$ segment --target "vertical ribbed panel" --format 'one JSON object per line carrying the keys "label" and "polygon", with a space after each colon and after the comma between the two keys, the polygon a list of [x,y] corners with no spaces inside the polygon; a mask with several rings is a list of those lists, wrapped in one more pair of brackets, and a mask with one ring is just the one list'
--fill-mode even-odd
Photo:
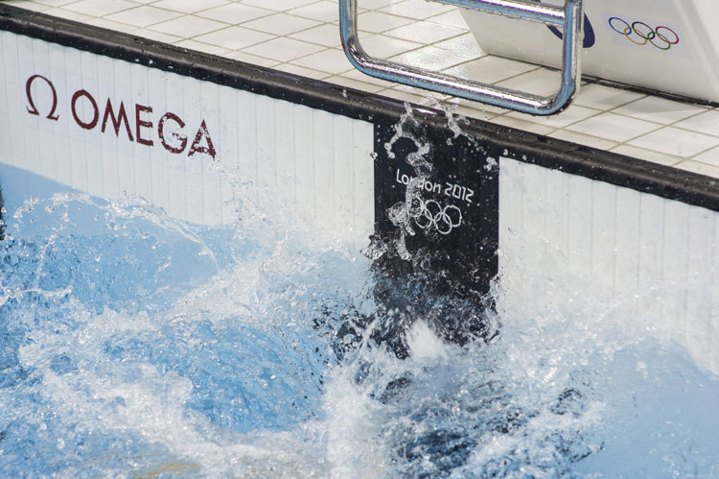
{"label": "vertical ribbed panel", "polygon": [[[319,110],[69,48],[3,31],[0,35],[2,129],[0,133],[0,161],[20,167],[93,195],[112,199],[138,196],[165,209],[171,216],[207,225],[235,222],[234,195],[257,203],[260,209],[278,211],[287,219],[303,218],[311,228],[340,233],[364,246],[374,226],[373,158],[373,125]],[[30,115],[24,86],[33,75],[43,75],[32,83],[32,95],[40,114]],[[57,122],[47,118],[52,104],[52,91],[45,78],[51,82],[57,96]],[[209,153],[209,140],[216,151],[215,159]],[[200,132],[203,120],[207,128],[207,137]],[[193,144],[202,151],[191,154]],[[107,115],[108,101],[111,105],[111,116]]]}
{"label": "vertical ribbed panel", "polygon": [[500,272],[512,301],[520,301],[537,310],[560,310],[568,302],[584,295],[600,303],[625,310],[629,321],[634,313],[658,320],[670,328],[673,337],[690,351],[697,363],[715,372],[719,372],[719,283],[719,253],[715,240],[719,238],[719,214],[705,209],[502,157],[500,174]]}
{"label": "vertical ribbed panel", "polygon": [[[2,32],[2,42],[0,46],[2,53],[2,67],[4,79],[3,117],[5,121],[4,126],[0,132],[3,136],[3,140],[0,144],[0,148],[6,161],[15,166],[20,166],[24,161],[24,133],[23,122],[30,122],[34,119],[17,115],[23,111],[22,98],[17,92],[21,91],[19,70],[17,36],[7,32]],[[6,141],[13,138],[12,142]]]}
{"label": "vertical ribbed panel", "polygon": [[[10,96],[8,92],[9,87],[9,77],[13,76],[9,68],[4,67],[0,69],[0,112],[6,112],[10,111]],[[11,63],[7,58],[6,53],[9,49],[10,43],[15,38],[9,33],[0,31],[0,64],[5,65]],[[0,114],[0,132],[8,132],[3,134],[1,133],[3,139],[10,133],[10,115],[6,114]],[[0,145],[0,150],[6,155],[12,154],[10,145]],[[0,187],[2,179],[0,177]]]}

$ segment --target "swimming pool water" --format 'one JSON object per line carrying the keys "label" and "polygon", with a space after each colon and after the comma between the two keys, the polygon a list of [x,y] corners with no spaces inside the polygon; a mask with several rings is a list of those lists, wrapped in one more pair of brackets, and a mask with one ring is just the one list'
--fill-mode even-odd
{"label": "swimming pool water", "polygon": [[486,318],[500,333],[489,341],[460,347],[440,341],[420,317],[408,328],[409,359],[401,359],[370,340],[367,332],[385,313],[372,296],[376,280],[367,254],[347,249],[341,242],[314,237],[293,221],[257,209],[238,192],[238,223],[226,227],[204,228],[174,220],[152,206],[135,201],[110,202],[70,193],[34,199],[7,213],[8,233],[0,248],[0,477],[471,477],[716,477],[719,473],[719,380],[695,365],[651,319],[626,317],[620,305],[595,304],[580,296],[562,312],[527,311],[504,294],[501,280],[493,293],[498,312]]}

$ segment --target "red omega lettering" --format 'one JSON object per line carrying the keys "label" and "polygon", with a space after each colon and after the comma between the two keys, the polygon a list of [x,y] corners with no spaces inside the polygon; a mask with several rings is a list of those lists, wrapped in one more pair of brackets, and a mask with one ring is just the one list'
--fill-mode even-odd
{"label": "red omega lettering", "polygon": [[[208,131],[207,126],[205,121],[203,120],[198,130],[190,150],[188,157],[192,156],[196,153],[202,153],[206,154],[210,156],[214,159],[216,158],[216,151],[213,144]],[[202,146],[201,143],[202,138],[206,138],[206,146]]]}
{"label": "red omega lettering", "polygon": [[167,120],[172,120],[179,126],[180,130],[185,127],[185,123],[175,114],[169,112],[163,115],[158,123],[158,134],[161,142],[164,148],[171,153],[180,154],[185,150],[187,143],[187,137],[177,132],[172,132],[171,134],[173,138],[179,142],[179,146],[173,146],[167,143],[165,136],[165,124]]}
{"label": "red omega lettering", "polygon": [[[107,98],[102,117],[101,132],[105,133],[110,122],[117,138],[123,128],[130,142],[135,141],[140,144],[151,147],[155,146],[154,135],[155,130],[164,149],[173,154],[183,154],[186,150],[189,158],[201,153],[215,160],[217,153],[206,122],[203,118],[188,151],[187,148],[189,139],[185,131],[186,123],[176,113],[166,112],[155,125],[152,115],[154,108],[140,104],[134,104],[134,126],[122,100],[117,110],[113,106],[111,98]],[[94,130],[100,122],[100,111],[97,101],[89,91],[80,88],[71,96],[70,107],[72,116],[76,124],[84,130]],[[37,98],[33,97],[33,89],[37,80],[47,85],[51,96],[51,104],[46,118],[55,121],[59,119],[57,112],[58,104],[58,93],[52,81],[42,75],[36,74],[28,78],[25,85],[25,90],[27,101],[27,112],[31,115],[42,115],[36,104]],[[38,95],[37,86],[34,93]]]}
{"label": "red omega lettering", "polygon": [[50,88],[52,93],[52,103],[49,114],[45,118],[55,121],[59,120],[59,115],[55,114],[57,108],[58,100],[57,93],[53,83],[44,76],[36,74],[28,78],[26,85],[26,95],[29,105],[27,111],[32,115],[39,115],[39,111],[36,108],[32,94],[32,85],[35,80],[40,79],[44,80]]}
{"label": "red omega lettering", "polygon": [[[82,128],[88,130],[94,129],[98,122],[99,118],[99,112],[97,104],[95,100],[90,93],[83,89],[78,91],[73,95],[71,103],[71,110],[76,123]],[[84,97],[88,99],[93,109],[93,119],[89,122],[83,122],[79,117],[77,113],[77,102],[80,97]]]}
{"label": "red omega lettering", "polygon": [[152,129],[154,124],[150,121],[146,121],[141,118],[141,113],[152,113],[153,109],[150,107],[138,104],[137,103],[135,107],[136,137],[136,141],[141,144],[148,146],[153,146],[154,144],[153,139],[147,139],[142,137],[142,128]]}
{"label": "red omega lettering", "polygon": [[105,133],[108,119],[111,119],[113,127],[117,137],[119,137],[119,131],[122,124],[124,123],[127,135],[130,141],[133,141],[133,137],[131,133],[128,117],[123,103],[121,101],[118,116],[115,115],[112,105],[111,100],[108,98],[103,118],[101,131]]}

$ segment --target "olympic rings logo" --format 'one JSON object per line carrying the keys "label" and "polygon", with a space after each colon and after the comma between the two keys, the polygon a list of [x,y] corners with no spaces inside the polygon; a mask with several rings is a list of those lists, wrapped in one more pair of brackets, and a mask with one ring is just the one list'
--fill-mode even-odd
{"label": "olympic rings logo", "polygon": [[451,204],[443,207],[437,201],[433,200],[424,201],[422,198],[416,198],[413,202],[412,215],[418,227],[424,230],[428,230],[433,229],[442,235],[448,235],[457,227],[461,225],[463,220],[462,211],[458,207]]}
{"label": "olympic rings logo", "polygon": [[640,21],[636,21],[631,24],[619,17],[614,16],[609,19],[609,25],[613,31],[624,36],[631,42],[637,45],[643,46],[649,44],[661,50],[669,50],[673,45],[677,45],[680,41],[678,34],[670,28],[665,26],[658,26],[654,28],[645,23]]}

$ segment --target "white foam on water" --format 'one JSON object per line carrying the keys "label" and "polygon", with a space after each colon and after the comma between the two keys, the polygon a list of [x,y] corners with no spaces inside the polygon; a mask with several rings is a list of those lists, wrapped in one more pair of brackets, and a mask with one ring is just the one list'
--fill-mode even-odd
{"label": "white foam on water", "polygon": [[432,331],[425,321],[419,319],[411,326],[407,336],[409,349],[413,358],[420,359],[429,359],[446,358],[448,345]]}
{"label": "white foam on water", "polygon": [[326,390],[323,403],[327,418],[324,425],[327,435],[327,459],[329,463],[329,478],[347,478],[384,477],[391,461],[388,446],[383,439],[378,417],[381,413],[381,406],[361,388],[356,384],[349,368],[335,372]]}

